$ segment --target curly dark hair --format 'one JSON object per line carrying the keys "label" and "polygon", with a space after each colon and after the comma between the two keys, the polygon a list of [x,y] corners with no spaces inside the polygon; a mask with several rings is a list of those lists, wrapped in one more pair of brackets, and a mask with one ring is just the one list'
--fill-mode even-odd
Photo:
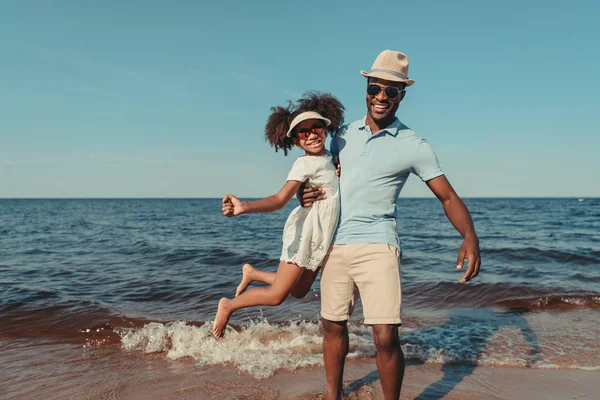
{"label": "curly dark hair", "polygon": [[309,111],[315,111],[332,122],[327,128],[329,133],[334,133],[342,126],[344,118],[344,112],[345,108],[337,98],[331,94],[313,91],[309,91],[302,96],[295,104],[289,101],[287,107],[278,106],[271,108],[272,112],[267,121],[265,128],[265,139],[276,151],[283,150],[285,155],[295,146],[292,138],[285,136],[288,130],[291,122],[295,117],[301,113]]}

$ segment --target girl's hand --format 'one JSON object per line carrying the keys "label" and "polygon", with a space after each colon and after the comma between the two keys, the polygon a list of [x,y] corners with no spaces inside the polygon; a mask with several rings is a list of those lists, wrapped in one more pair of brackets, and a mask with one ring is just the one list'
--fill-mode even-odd
{"label": "girl's hand", "polygon": [[337,177],[339,178],[341,175],[341,165],[339,161],[339,157],[337,156],[335,157],[334,157],[333,161],[336,168],[335,172]]}
{"label": "girl's hand", "polygon": [[224,216],[231,217],[240,215],[244,213],[245,211],[242,201],[236,197],[232,195],[225,195],[222,200],[222,211]]}

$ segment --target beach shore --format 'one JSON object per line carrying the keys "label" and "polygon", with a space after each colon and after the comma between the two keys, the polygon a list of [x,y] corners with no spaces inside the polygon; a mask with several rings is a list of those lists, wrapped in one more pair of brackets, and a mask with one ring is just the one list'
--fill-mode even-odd
{"label": "beach shore", "polygon": [[[157,200],[80,200],[5,200],[0,208],[4,243],[0,271],[4,286],[0,300],[0,399],[76,399],[318,399],[325,390],[319,281],[304,299],[290,298],[278,307],[257,307],[236,311],[222,340],[214,340],[211,328],[218,301],[224,295],[233,296],[240,279],[242,264],[249,262],[266,271],[274,271],[281,251],[281,229],[293,205],[279,213],[225,223],[221,213],[221,199]],[[485,274],[468,285],[460,285],[453,265],[459,243],[453,227],[447,222],[436,199],[404,199],[398,203],[403,233],[401,342],[408,364],[402,399],[598,399],[600,391],[600,303],[599,200],[547,199],[469,199],[481,224],[480,237],[485,246]],[[348,324],[349,352],[345,377],[346,399],[382,399],[374,358],[376,353],[372,329],[363,323],[360,301]]]}
{"label": "beach shore", "polygon": [[[73,346],[42,346],[36,349],[30,348],[26,352],[32,357],[23,357],[21,368],[6,371],[6,385],[0,385],[0,398],[7,399],[142,399],[146,400],[159,399],[292,399],[309,400],[322,398],[325,387],[325,374],[322,367],[302,368],[295,371],[279,370],[270,378],[258,379],[240,372],[231,365],[197,366],[192,358],[173,360],[165,359],[163,354],[145,355],[113,348],[82,355],[81,350],[75,355]],[[503,368],[409,363],[406,370],[401,399],[577,399],[595,399],[600,391],[600,373],[592,371],[570,370],[546,370],[531,368]],[[345,399],[383,399],[374,358],[347,361],[344,379]],[[10,363],[17,352],[3,352],[3,358]]]}

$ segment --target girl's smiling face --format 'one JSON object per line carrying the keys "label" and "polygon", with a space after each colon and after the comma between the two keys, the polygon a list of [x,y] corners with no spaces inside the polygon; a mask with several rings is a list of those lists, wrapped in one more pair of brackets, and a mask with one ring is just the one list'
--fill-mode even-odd
{"label": "girl's smiling face", "polygon": [[325,148],[325,141],[327,134],[327,129],[325,124],[322,120],[316,119],[310,119],[303,121],[296,126],[294,130],[293,137],[294,144],[305,150],[307,154],[314,155],[323,155],[326,153]]}

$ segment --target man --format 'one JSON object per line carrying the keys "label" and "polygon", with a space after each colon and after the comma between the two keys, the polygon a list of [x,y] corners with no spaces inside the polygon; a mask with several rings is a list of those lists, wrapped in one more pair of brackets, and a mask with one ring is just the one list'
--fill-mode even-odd
{"label": "man", "polygon": [[[396,118],[395,114],[406,93],[406,88],[415,82],[408,78],[408,59],[403,53],[385,50],[378,56],[369,72],[360,71],[367,78],[366,117],[340,129],[332,139],[331,152],[338,156],[342,169],[340,180],[341,207],[340,220],[332,246],[324,262],[321,281],[321,313],[324,332],[323,350],[327,382],[326,399],[341,399],[344,362],[349,347],[347,321],[353,310],[355,286],[360,293],[365,323],[372,326],[377,353],[377,365],[385,399],[399,399],[405,366],[404,355],[400,346],[398,331],[401,303],[400,272],[400,248],[396,228],[396,204],[401,190],[410,174],[414,173],[422,179],[441,202],[448,218],[464,239],[458,254],[457,268],[461,270],[465,257],[468,261],[468,269],[459,282],[466,282],[476,277],[480,267],[479,243],[469,212],[444,175],[430,146]],[[309,206],[321,196],[319,189],[305,188],[301,196],[303,206]]]}

